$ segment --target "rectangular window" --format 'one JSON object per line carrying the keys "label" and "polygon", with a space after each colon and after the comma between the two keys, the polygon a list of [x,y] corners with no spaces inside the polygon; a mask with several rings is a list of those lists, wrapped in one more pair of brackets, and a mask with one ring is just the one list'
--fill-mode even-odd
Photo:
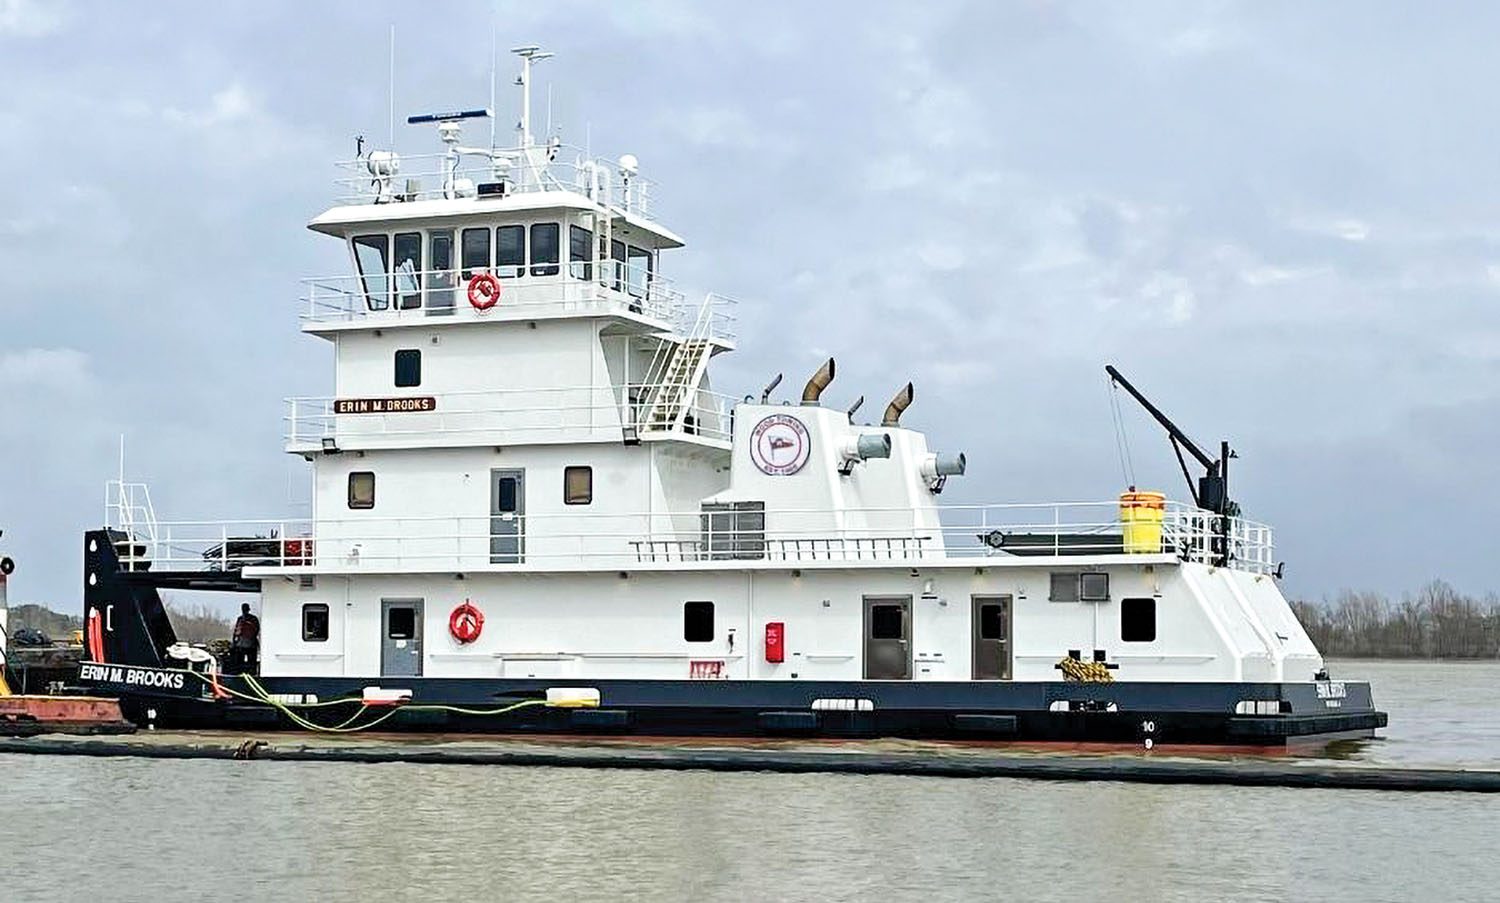
{"label": "rectangular window", "polygon": [[431,232],[429,236],[430,265],[432,270],[428,283],[427,308],[437,310],[450,310],[454,307],[453,240],[453,232],[449,230]]}
{"label": "rectangular window", "polygon": [[648,284],[651,265],[651,255],[649,251],[633,246],[628,246],[627,255],[627,268],[626,283],[628,292],[639,299],[645,296]]}
{"label": "rectangular window", "polygon": [[387,635],[389,639],[402,640],[414,639],[416,630],[416,612],[414,608],[408,607],[393,607],[388,610],[388,626]]}
{"label": "rectangular window", "polygon": [[560,225],[555,223],[532,224],[530,233],[531,249],[531,276],[554,276],[560,272]]}
{"label": "rectangular window", "polygon": [[370,509],[374,507],[375,499],[375,475],[371,472],[350,472],[348,479],[348,508],[353,509]]}
{"label": "rectangular window", "polygon": [[684,604],[684,639],[688,642],[711,642],[714,638],[714,603],[710,601],[691,601]]}
{"label": "rectangular window", "polygon": [[486,228],[472,228],[461,231],[461,279],[467,281],[478,271],[488,271],[492,266],[490,256],[490,231]]}
{"label": "rectangular window", "polygon": [[903,605],[871,605],[870,610],[870,625],[871,639],[882,640],[899,640],[905,638]]}
{"label": "rectangular window", "polygon": [[322,603],[307,603],[302,606],[302,640],[308,642],[318,642],[327,641],[329,637],[329,605]]}
{"label": "rectangular window", "polygon": [[382,234],[357,236],[353,240],[356,262],[362,281],[368,308],[372,310],[387,310],[390,304],[389,289],[389,252],[388,237]]}
{"label": "rectangular window", "polygon": [[394,378],[395,386],[399,388],[416,387],[421,385],[422,373],[422,364],[421,353],[420,349],[404,349],[395,351],[394,360]]}
{"label": "rectangular window", "polygon": [[517,479],[513,477],[502,477],[497,484],[497,491],[496,507],[499,513],[514,513],[517,509]]}
{"label": "rectangular window", "polygon": [[512,278],[522,276],[525,270],[525,227],[520,225],[508,225],[496,228],[496,263],[497,275],[503,278]]}
{"label": "rectangular window", "polygon": [[1084,573],[1079,576],[1079,600],[1087,602],[1101,602],[1109,600],[1109,575],[1105,573]]}
{"label": "rectangular window", "polygon": [[622,241],[612,240],[610,244],[610,256],[614,266],[613,281],[613,288],[618,291],[623,289],[626,265],[626,246]]}
{"label": "rectangular window", "polygon": [[1121,601],[1121,640],[1127,642],[1153,642],[1156,638],[1156,602],[1154,598],[1126,598]]}
{"label": "rectangular window", "polygon": [[592,500],[592,469],[588,466],[570,466],[565,468],[564,475],[564,503],[570,505],[590,504]]}
{"label": "rectangular window", "polygon": [[1065,573],[1055,572],[1050,575],[1050,585],[1049,600],[1055,602],[1079,602],[1079,588],[1078,575],[1074,573]]}
{"label": "rectangular window", "polygon": [[983,604],[979,606],[979,635],[982,640],[1001,641],[1006,640],[1002,605],[997,604]]}
{"label": "rectangular window", "polygon": [[574,279],[590,280],[592,276],[593,235],[591,231],[576,225],[572,225],[569,232],[570,240],[569,254],[570,268],[570,274]]}
{"label": "rectangular window", "polygon": [[397,233],[393,239],[394,263],[393,276],[397,305],[398,309],[418,309],[421,305],[422,269],[422,234],[417,232]]}

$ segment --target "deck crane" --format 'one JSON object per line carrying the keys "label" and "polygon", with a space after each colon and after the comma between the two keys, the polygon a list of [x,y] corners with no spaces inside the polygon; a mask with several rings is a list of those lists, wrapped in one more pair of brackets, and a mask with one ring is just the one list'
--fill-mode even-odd
{"label": "deck crane", "polygon": [[[1216,536],[1214,552],[1216,563],[1222,566],[1229,562],[1229,538],[1231,521],[1241,513],[1238,504],[1231,500],[1228,493],[1228,467],[1230,459],[1237,457],[1227,441],[1221,441],[1219,458],[1213,458],[1196,444],[1169,418],[1138,390],[1112,364],[1105,367],[1112,384],[1123,388],[1166,430],[1194,502],[1199,508],[1216,514],[1214,525]],[[1184,451],[1198,462],[1204,472],[1195,482],[1187,465]]]}

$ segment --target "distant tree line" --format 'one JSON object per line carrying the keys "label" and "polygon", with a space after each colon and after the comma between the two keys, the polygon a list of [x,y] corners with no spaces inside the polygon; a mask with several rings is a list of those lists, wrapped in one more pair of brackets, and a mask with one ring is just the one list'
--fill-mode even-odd
{"label": "distant tree line", "polygon": [[1327,656],[1422,658],[1500,658],[1500,598],[1493,593],[1481,598],[1463,595],[1445,582],[1435,581],[1395,603],[1382,594],[1346,590],[1330,602],[1316,603],[1299,600],[1290,602],[1294,612],[1320,651]]}
{"label": "distant tree line", "polygon": [[[207,643],[217,640],[228,640],[234,620],[203,603],[181,605],[176,599],[168,597],[165,601],[178,640],[191,643]],[[10,608],[9,623],[12,635],[21,628],[31,627],[56,642],[68,642],[74,632],[83,628],[82,616],[61,613],[37,604],[22,604]]]}

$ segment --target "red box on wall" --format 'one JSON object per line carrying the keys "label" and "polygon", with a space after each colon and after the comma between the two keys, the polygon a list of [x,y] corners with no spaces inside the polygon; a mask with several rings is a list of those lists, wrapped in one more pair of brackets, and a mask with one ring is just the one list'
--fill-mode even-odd
{"label": "red box on wall", "polygon": [[784,659],[784,643],[785,637],[784,622],[767,622],[765,629],[765,658],[768,663],[782,663]]}

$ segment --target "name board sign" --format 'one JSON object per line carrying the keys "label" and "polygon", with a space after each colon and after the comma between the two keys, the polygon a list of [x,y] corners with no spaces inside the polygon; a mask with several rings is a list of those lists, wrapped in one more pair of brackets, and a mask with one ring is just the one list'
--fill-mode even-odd
{"label": "name board sign", "polygon": [[430,412],[436,410],[436,398],[431,396],[421,397],[350,399],[336,399],[334,403],[334,414],[362,414],[416,412]]}

